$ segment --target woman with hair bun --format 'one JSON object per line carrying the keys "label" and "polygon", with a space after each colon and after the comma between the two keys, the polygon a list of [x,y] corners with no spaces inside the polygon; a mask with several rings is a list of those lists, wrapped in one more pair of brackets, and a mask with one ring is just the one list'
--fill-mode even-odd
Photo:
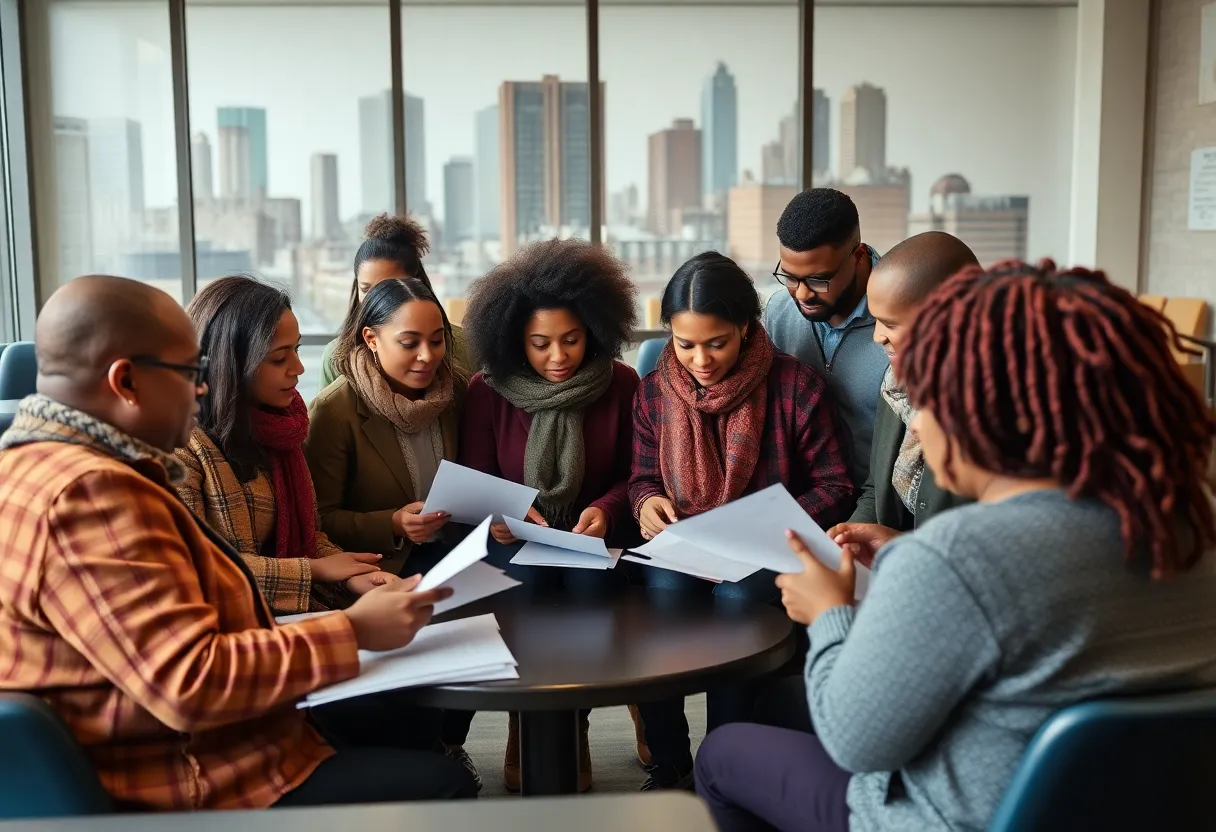
{"label": "woman with hair bun", "polygon": [[[370,220],[365,229],[365,239],[356,252],[354,263],[354,279],[347,313],[340,331],[345,332],[355,324],[361,303],[371,288],[388,278],[414,278],[420,281],[433,293],[434,289],[422,261],[429,249],[426,231],[417,221],[407,216],[394,216],[382,214]],[[335,366],[334,356],[341,339],[336,338],[325,347],[322,355],[320,389],[323,390],[335,381],[340,374]],[[468,366],[462,330],[459,326],[453,326],[453,359],[458,366]]]}

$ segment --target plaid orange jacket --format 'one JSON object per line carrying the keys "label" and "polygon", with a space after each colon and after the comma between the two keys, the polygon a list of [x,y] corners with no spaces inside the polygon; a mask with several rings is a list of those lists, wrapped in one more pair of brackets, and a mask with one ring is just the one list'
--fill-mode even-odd
{"label": "plaid orange jacket", "polygon": [[180,474],[180,464],[86,415],[39,396],[25,401],[0,451],[0,665],[0,688],[38,694],[55,709],[88,753],[106,789],[123,809],[267,808],[309,776],[332,752],[294,704],[311,690],[356,676],[359,663],[353,631],[345,615],[329,615],[278,627],[243,560],[192,515],[173,492],[169,476]]}

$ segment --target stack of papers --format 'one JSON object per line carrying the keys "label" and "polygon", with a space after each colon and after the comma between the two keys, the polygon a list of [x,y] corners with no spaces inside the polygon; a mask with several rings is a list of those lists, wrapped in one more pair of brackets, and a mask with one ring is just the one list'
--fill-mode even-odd
{"label": "stack of papers", "polygon": [[558,530],[509,517],[504,520],[513,535],[526,543],[512,559],[511,563],[524,565],[580,568],[605,570],[614,568],[623,550],[607,548],[602,539]]}
{"label": "stack of papers", "polygon": [[[697,516],[672,524],[650,542],[625,555],[625,559],[714,581],[736,582],[764,568],[779,573],[801,573],[803,564],[789,548],[785,533],[787,529],[796,532],[818,560],[834,570],[841,564],[841,549],[807,514],[783,486],[779,484]],[[856,598],[862,598],[868,586],[871,570],[856,564]]]}
{"label": "stack of papers", "polygon": [[525,517],[538,494],[538,490],[443,460],[441,462],[422,510],[423,514],[447,512],[452,522],[474,526],[489,514],[493,523],[502,523],[504,517]]}
{"label": "stack of papers", "polygon": [[424,627],[410,644],[397,650],[378,652],[359,650],[360,671],[357,677],[313,692],[297,705],[301,708],[313,707],[345,699],[409,687],[492,681],[518,678],[517,662],[503,640],[494,615],[489,614]]}

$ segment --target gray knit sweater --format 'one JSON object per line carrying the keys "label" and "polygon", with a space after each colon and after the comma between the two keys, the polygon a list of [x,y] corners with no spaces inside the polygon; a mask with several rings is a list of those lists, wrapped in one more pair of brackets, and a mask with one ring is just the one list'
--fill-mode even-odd
{"label": "gray knit sweater", "polygon": [[880,555],[867,597],[859,608],[837,607],[820,616],[809,630],[808,695],[816,733],[835,762],[854,773],[848,793],[852,830],[981,830],[987,827],[1032,735],[1053,712],[1082,699],[1165,689],[1216,685],[1216,557],[1209,554],[1191,571],[1173,580],[1155,582],[1125,566],[1117,514],[1096,501],[1069,502],[1061,491],[1051,490],[950,510],[888,546]]}

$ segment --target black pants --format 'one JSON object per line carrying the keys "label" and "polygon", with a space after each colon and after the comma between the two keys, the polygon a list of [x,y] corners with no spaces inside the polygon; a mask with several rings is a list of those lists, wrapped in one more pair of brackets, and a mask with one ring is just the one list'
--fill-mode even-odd
{"label": "black pants", "polygon": [[439,740],[442,712],[413,706],[399,701],[392,692],[330,703],[312,711],[313,723],[338,752],[322,763],[304,783],[281,798],[275,806],[302,806],[451,799],[476,797],[477,791],[471,775],[459,762],[444,755]]}

